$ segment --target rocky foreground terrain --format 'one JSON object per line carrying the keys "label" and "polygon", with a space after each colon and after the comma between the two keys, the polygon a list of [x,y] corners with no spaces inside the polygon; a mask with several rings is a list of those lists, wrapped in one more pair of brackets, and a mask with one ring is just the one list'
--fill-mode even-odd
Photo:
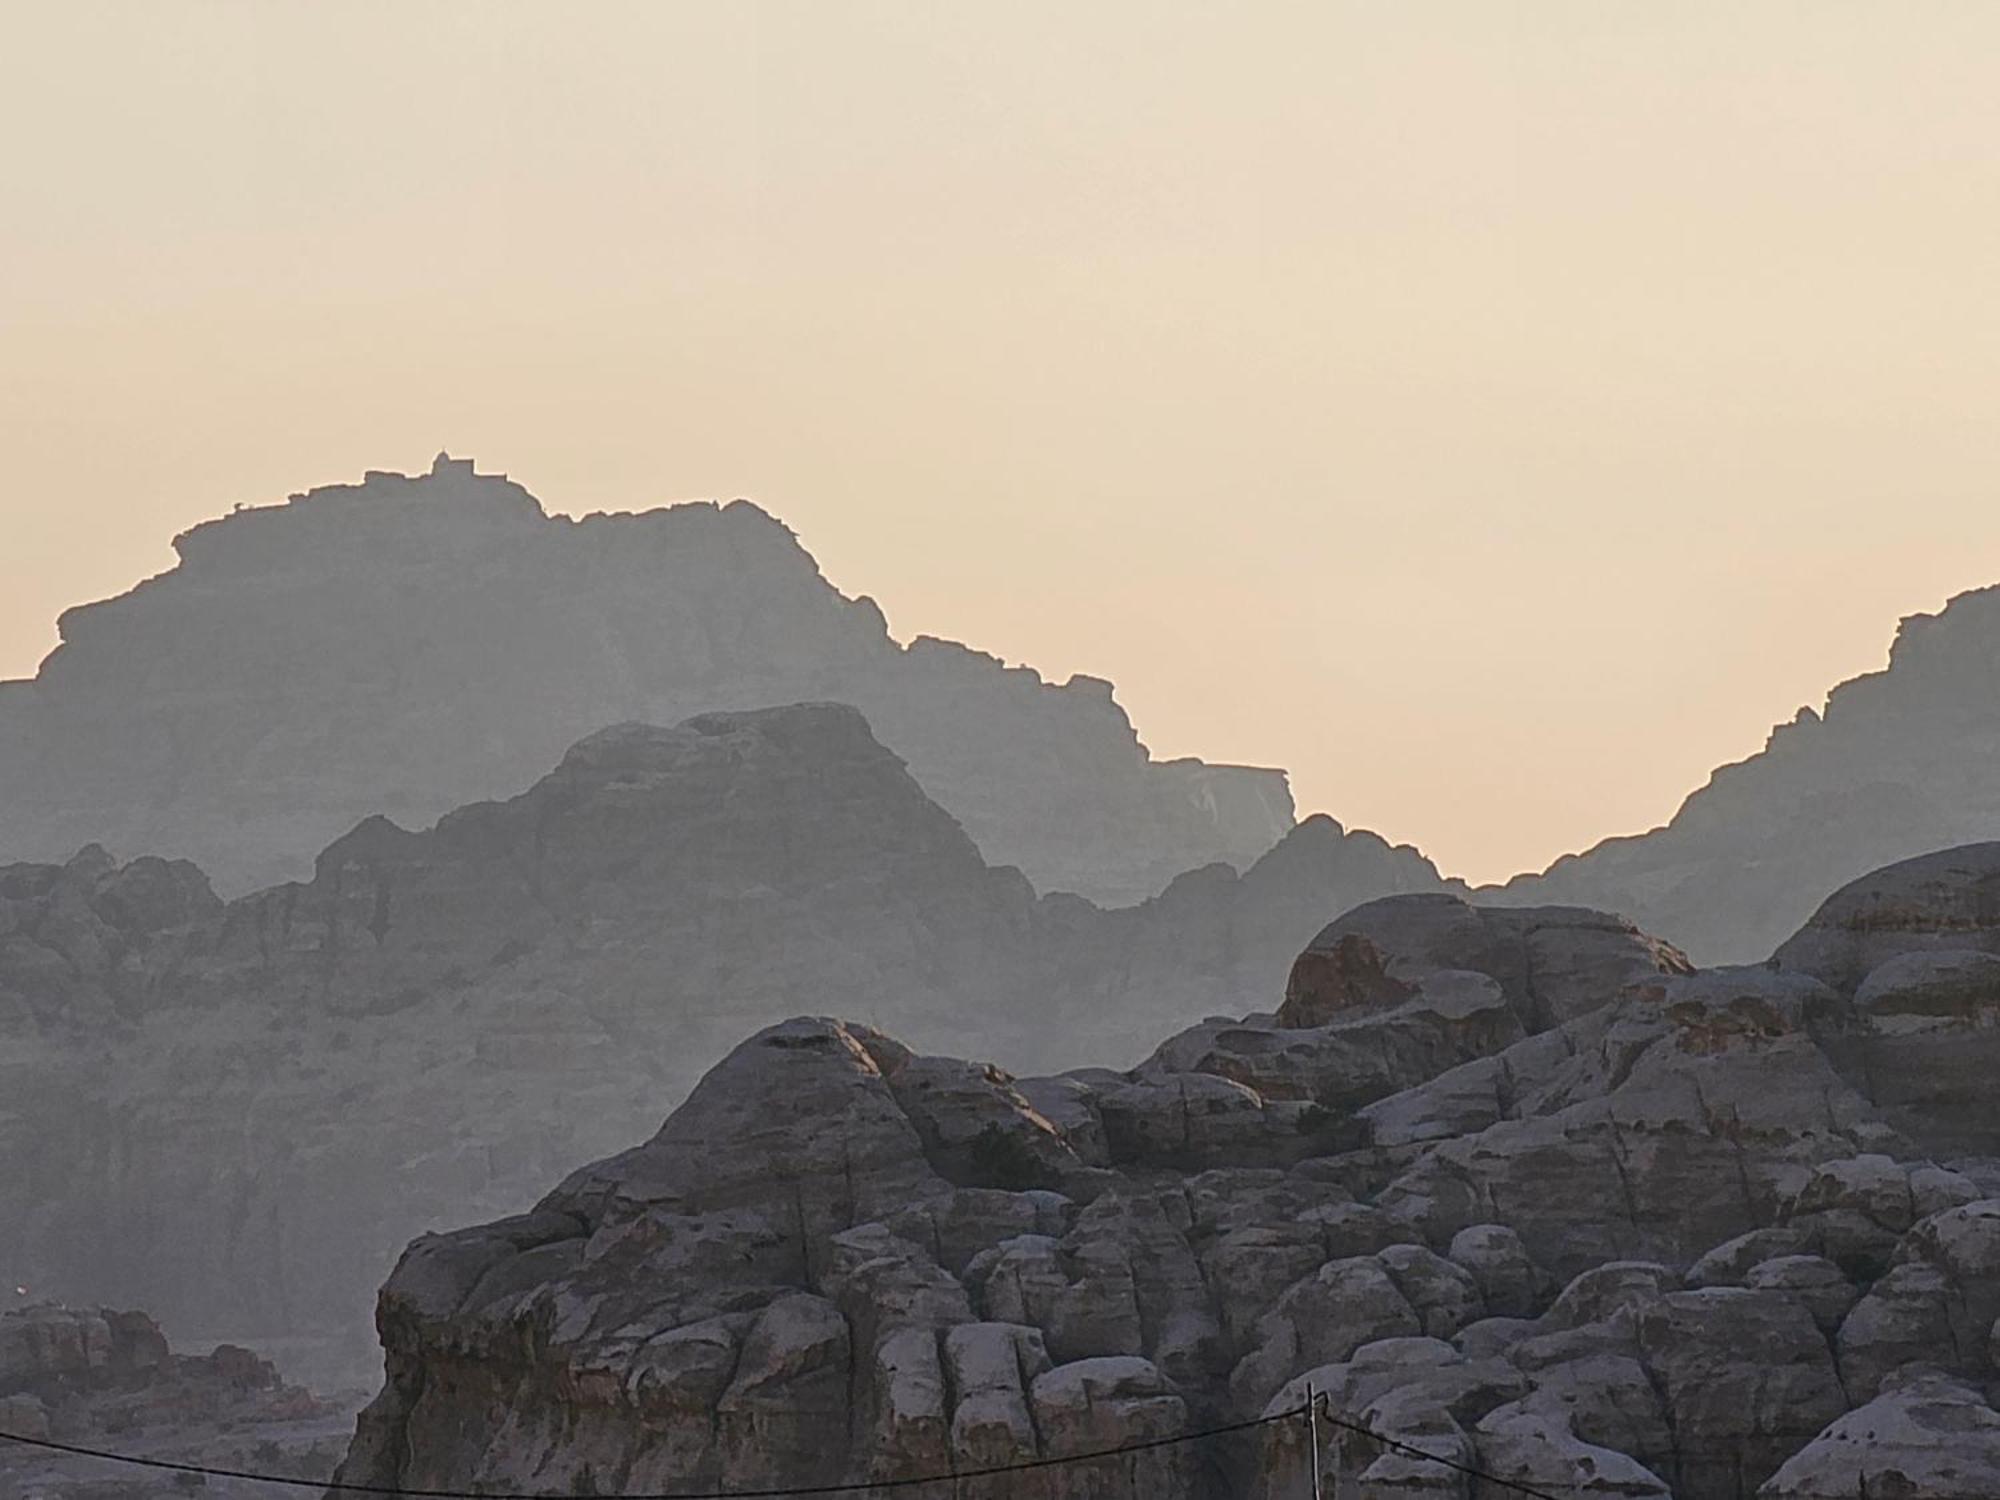
{"label": "rocky foreground terrain", "polygon": [[645,1134],[745,1032],[802,1010],[854,1013],[936,1051],[975,1052],[1027,1072],[1091,1062],[1128,1066],[1164,1032],[1275,991],[1295,954],[1331,913],[1386,891],[1438,890],[1437,872],[1417,854],[1312,818],[1241,876],[1223,864],[1192,872],[1143,905],[1108,912],[1072,895],[1038,896],[1019,871],[994,867],[850,707],[812,705],[700,717],[674,730],[627,726],[590,735],[522,796],[461,809],[423,833],[371,818],[323,851],[312,878],[224,903],[193,864],[88,851],[62,863],[0,867],[0,1277],[44,1294],[149,1307],[180,1338],[334,1341],[284,1345],[287,1369],[319,1385],[374,1377],[366,1309],[399,1248],[417,1232],[524,1208],[581,1161]]}
{"label": "rocky foreground terrain", "polygon": [[582,736],[623,720],[671,724],[693,714],[823,699],[855,704],[993,863],[1020,867],[1037,887],[1127,904],[1159,892],[1176,874],[1217,860],[1246,867],[1292,826],[1292,802],[1283,772],[1152,759],[1104,681],[1080,676],[1061,686],[950,641],[895,642],[873,600],[841,596],[786,527],[746,501],[574,519],[549,515],[522,486],[442,456],[427,476],[376,473],[206,522],[175,539],[178,566],[120,597],[66,611],[59,646],[32,681],[0,683],[0,859],[57,861],[92,841],[118,852],[193,859],[229,895],[309,874],[314,853],[375,812],[418,827],[467,802],[521,792]]}
{"label": "rocky foreground terrain", "polygon": [[[244,1348],[224,1345],[203,1356],[175,1354],[153,1319],[141,1312],[36,1304],[0,1313],[0,1433],[184,1463],[256,1470],[306,1480],[328,1478],[352,1426],[351,1403],[325,1399],[283,1381],[271,1365]],[[269,1490],[239,1481],[210,1481],[197,1485],[187,1476],[117,1465],[0,1439],[0,1494],[11,1500],[161,1500],[194,1492],[246,1497]]]}
{"label": "rocky foreground terrain", "polygon": [[[1389,898],[1349,912],[1305,946],[1276,1009],[1182,1031],[1135,1069],[1028,1077],[915,1051],[866,1024],[801,1018],[767,1028],[733,1051],[645,1143],[579,1170],[528,1213],[414,1242],[381,1292],[378,1320],[388,1374],[340,1471],[352,1483],[614,1492],[894,1479],[1086,1451],[1294,1409],[1309,1383],[1372,1436],[1332,1426],[1321,1459],[1331,1496],[1485,1496],[1506,1491],[1384,1446],[1384,1437],[1556,1496],[1974,1498],[2000,1494],[2000,1117],[1989,1096],[2000,1036],[2000,846],[1984,844],[1886,869],[1840,892],[1765,965],[1703,970],[1621,920],[1573,908],[1480,911],[1444,894]],[[970,1497],[1304,1497],[1305,1427],[1291,1419],[1224,1440],[913,1490]]]}
{"label": "rocky foreground terrain", "polygon": [[1881,865],[1936,849],[2000,837],[2000,767],[1991,750],[2000,737],[2000,586],[1960,594],[1938,613],[1903,620],[1886,667],[1833,688],[1821,713],[1809,707],[1773,731],[1763,752],[1719,770],[1685,802],[1668,825],[1645,834],[1611,839],[1480,897],[1520,904],[1578,902],[1629,914],[1650,930],[1665,932],[1703,962],[1757,961],[1790,935],[1835,888]]}

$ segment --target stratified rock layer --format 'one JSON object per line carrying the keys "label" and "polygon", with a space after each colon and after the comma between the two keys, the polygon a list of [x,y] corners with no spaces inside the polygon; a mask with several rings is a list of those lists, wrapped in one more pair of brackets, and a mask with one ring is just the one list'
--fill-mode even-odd
{"label": "stratified rock layer", "polygon": [[1374,903],[1328,928],[1296,965],[1284,1009],[1185,1031],[1138,1068],[1031,1078],[911,1051],[869,1026],[802,1018],[767,1029],[735,1050],[645,1144],[579,1171],[527,1215],[415,1242],[383,1289],[377,1314],[388,1372],[341,1473],[350,1482],[410,1486],[703,1489],[899,1479],[1060,1457],[1265,1416],[1247,1435],[941,1485],[974,1496],[1301,1500],[1310,1490],[1305,1425],[1289,1417],[1313,1388],[1332,1403],[1320,1457],[1327,1494],[1375,1496],[1496,1494],[1425,1454],[1553,1494],[1717,1500],[1858,1493],[1973,1495],[1994,1469],[2000,1422],[1986,1402],[2000,1302],[2000,1203],[1992,1158],[1934,1159],[1921,1102],[1878,1108],[1855,1061],[1884,1041],[1842,987],[1774,967],[1693,971],[1676,951],[1615,920],[1575,909],[1498,915],[1419,895]]}
{"label": "stratified rock layer", "polygon": [[38,1291],[148,1305],[179,1335],[247,1339],[353,1330],[352,1357],[330,1369],[288,1352],[290,1367],[322,1383],[367,1359],[365,1307],[398,1248],[415,1233],[532,1203],[576,1163],[645,1133],[744,1032],[800,1010],[841,1009],[893,1026],[930,1051],[972,1052],[1023,1070],[1131,1061],[1171,1028],[1275,994],[1296,951],[1335,911],[1387,889],[1435,889],[1435,872],[1416,854],[1311,818],[1242,876],[1222,865],[1191,872],[1142,905],[1105,912],[1072,895],[1038,897],[1018,871],[992,867],[849,706],[807,705],[697,718],[674,730],[625,725],[591,735],[523,796],[461,809],[422,833],[373,817],[326,849],[312,878],[223,904],[194,865],[145,858],[121,866],[95,847],[63,864],[0,868],[0,1203],[0,1270]]}
{"label": "stratified rock layer", "polygon": [[372,812],[423,825],[463,803],[522,791],[582,735],[625,720],[672,724],[692,714],[822,699],[857,704],[928,792],[961,822],[993,863],[1019,866],[1037,886],[1125,904],[1156,893],[1177,873],[1218,860],[1243,867],[1268,850],[1293,821],[1283,772],[1151,759],[1104,681],[1080,676],[1061,686],[949,641],[893,642],[873,601],[842,597],[783,525],[748,503],[686,505],[634,515],[551,518],[521,486],[447,460],[419,479],[380,473],[204,523],[176,539],[179,565],[121,597],[64,613],[61,644],[32,681],[0,684],[0,858],[58,860],[90,841],[118,851],[193,858],[230,894],[307,874],[314,852]]}
{"label": "stratified rock layer", "polygon": [[1807,708],[1771,733],[1766,749],[1742,762],[1718,768],[1665,826],[1642,835],[1610,839],[1482,897],[1524,903],[1573,902],[1626,914],[1650,930],[1667,934],[1701,963],[1757,961],[1772,951],[1838,886],[1888,863],[1944,847],[2000,837],[2000,766],[1992,752],[2000,737],[2000,586],[1961,594],[1936,615],[1912,615],[1898,629],[1887,669],[1848,681],[1830,691],[1823,713]]}

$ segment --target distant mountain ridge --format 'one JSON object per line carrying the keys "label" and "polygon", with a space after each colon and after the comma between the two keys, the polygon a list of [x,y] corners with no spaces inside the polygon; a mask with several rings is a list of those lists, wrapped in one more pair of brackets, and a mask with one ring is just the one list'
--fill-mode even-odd
{"label": "distant mountain ridge", "polygon": [[[674,728],[621,724],[584,738],[524,794],[458,809],[422,832],[373,816],[327,846],[309,879],[222,902],[196,865],[146,857],[122,865],[94,847],[61,864],[0,865],[0,1202],[0,1269],[38,1294],[145,1302],[180,1336],[263,1338],[364,1332],[367,1300],[397,1246],[424,1227],[524,1206],[577,1161],[649,1129],[742,1032],[804,1008],[853,1010],[928,1041],[1024,1068],[1131,1062],[1163,1031],[1277,992],[1293,955],[1334,913],[1373,896],[1446,887],[1420,854],[1312,817],[1242,875],[1220,863],[1187,873],[1146,903],[1107,911],[1069,893],[1038,896],[1017,869],[991,865],[850,706],[810,704],[698,716]],[[301,1375],[352,1377],[296,1357]]]}
{"label": "distant mountain ridge", "polygon": [[552,515],[521,485],[443,455],[419,478],[381,472],[203,523],[175,539],[180,564],[119,597],[66,611],[59,645],[34,678],[0,685],[0,859],[64,860],[81,845],[194,859],[227,894],[305,875],[314,853],[370,812],[424,825],[463,803],[520,792],[583,735],[622,720],[672,724],[694,713],[823,700],[853,703],[995,864],[1019,866],[1037,886],[1124,905],[1160,891],[1179,872],[1216,861],[1246,867],[1293,825],[1293,806],[1283,771],[1151,759],[1105,681],[1078,675],[1062,686],[958,644],[923,637],[899,645],[872,600],[842,596],[785,526],[745,500],[573,519]]}
{"label": "distant mountain ridge", "polygon": [[1800,926],[1832,891],[1872,869],[1932,850],[2000,838],[2000,585],[1959,594],[1936,614],[1916,614],[1900,622],[1887,667],[1833,687],[1822,714],[1809,707],[1773,731],[1763,752],[1716,770],[1664,826],[1644,834],[1610,839],[1534,874],[1479,891],[1477,899],[1508,904],[1572,902],[1618,911],[1676,942],[1701,963],[1760,961]]}

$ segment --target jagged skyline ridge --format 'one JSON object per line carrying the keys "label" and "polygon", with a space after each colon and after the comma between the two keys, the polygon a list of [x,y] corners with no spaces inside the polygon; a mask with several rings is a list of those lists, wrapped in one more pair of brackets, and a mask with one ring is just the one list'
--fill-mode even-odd
{"label": "jagged skyline ridge", "polygon": [[19,139],[54,137],[17,167],[6,255],[16,300],[0,360],[10,454],[0,671],[29,671],[63,606],[114,592],[164,563],[164,537],[217,509],[379,464],[408,469],[448,443],[583,511],[743,493],[788,519],[845,588],[884,600],[897,632],[970,640],[1051,673],[1109,677],[1159,753],[1291,765],[1302,803],[1419,843],[1455,871],[1497,877],[1667,817],[1684,794],[1837,681],[1879,664],[1889,622],[2000,576],[2000,524],[1981,478],[1995,470],[1991,196],[1993,15],[1973,8],[1846,9],[1799,27],[1783,9],[1624,6],[1214,12],[1107,5],[1085,16],[1013,7],[807,11],[599,6],[590,25],[524,6],[420,7],[380,46],[380,11],[223,6],[171,21],[81,3],[25,16],[22,49],[48,62],[0,102]]}
{"label": "jagged skyline ridge", "polygon": [[552,514],[522,485],[442,453],[417,477],[381,470],[207,521],[174,538],[178,565],[120,596],[64,611],[63,643],[33,680],[0,684],[0,777],[15,794],[0,806],[0,851],[61,862],[83,843],[192,858],[230,895],[308,872],[314,850],[378,812],[417,829],[468,800],[513,794],[542,774],[574,739],[618,722],[668,724],[702,711],[828,701],[858,707],[995,862],[1017,867],[1039,886],[1123,905],[1155,894],[1177,875],[1218,860],[1247,867],[1294,822],[1283,771],[1151,758],[1105,681],[1079,675],[1059,684],[953,641],[892,639],[879,605],[840,593],[785,523],[745,500],[577,518]]}
{"label": "jagged skyline ridge", "polygon": [[[36,679],[0,684],[0,765],[24,791],[0,816],[0,853],[59,861],[84,842],[195,858],[230,893],[303,872],[313,849],[378,810],[418,828],[462,798],[519,790],[570,735],[628,718],[665,724],[700,709],[825,699],[863,706],[996,862],[1020,865],[1039,886],[1120,904],[1156,893],[1176,874],[1218,858],[1245,869],[1291,822],[1285,771],[1153,757],[1111,682],[1083,673],[1058,681],[958,642],[895,637],[877,600],[843,593],[789,524],[747,500],[573,516],[469,458],[440,453],[414,477],[384,470],[205,520],[173,539],[180,564],[120,596],[63,612],[66,641]],[[1988,586],[1898,625],[1887,668],[1850,679],[1772,730],[1757,754],[1716,768],[1661,829],[1618,837],[1482,893],[1503,904],[1572,901],[1623,912],[1710,962],[1760,960],[1837,884],[1883,862],[2000,835],[2000,783],[1987,774],[2000,650],[2000,586]],[[439,653],[462,659],[440,677]]]}

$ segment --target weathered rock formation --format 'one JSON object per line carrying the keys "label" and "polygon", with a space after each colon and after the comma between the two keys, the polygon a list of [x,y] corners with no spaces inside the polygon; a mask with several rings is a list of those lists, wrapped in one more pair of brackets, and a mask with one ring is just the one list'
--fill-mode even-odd
{"label": "weathered rock formation", "polygon": [[1243,875],[1223,865],[1193,871],[1141,906],[1105,911],[1070,895],[1038,897],[1018,871],[992,867],[850,707],[818,705],[699,717],[675,730],[621,727],[591,735],[521,797],[462,809],[421,834],[372,818],[324,851],[312,879],[223,903],[194,865],[147,858],[119,865],[95,847],[63,864],[0,868],[0,1225],[0,1277],[52,1294],[148,1305],[180,1336],[248,1340],[349,1330],[353,1346],[335,1363],[288,1350],[287,1366],[322,1384],[369,1360],[364,1309],[399,1247],[418,1231],[525,1207],[574,1166],[644,1133],[743,1032],[801,1010],[841,1009],[893,1027],[931,1051],[972,1052],[1024,1071],[1088,1062],[1127,1065],[1167,1030],[1277,992],[1291,958],[1332,913],[1385,890],[1435,890],[1437,874],[1419,855],[1312,818]]}
{"label": "weathered rock formation", "polygon": [[1667,933],[1701,963],[1758,961],[1795,930],[1833,889],[1887,863],[1949,846],[2000,837],[2000,644],[2000,586],[1961,594],[1936,615],[1916,615],[1901,622],[1886,668],[1834,687],[1822,712],[1803,707],[1792,722],[1774,729],[1763,752],[1718,769],[1665,826],[1638,836],[1614,838],[1480,897],[1519,903],[1575,902],[1627,914],[1649,930]]}
{"label": "weathered rock formation", "polygon": [[1289,1418],[1311,1385],[1332,1403],[1321,1460],[1330,1495],[1475,1497],[1503,1492],[1383,1440],[1554,1494],[1697,1499],[1990,1493],[2000,1431],[1989,1397],[2000,1376],[2000,1111],[1984,1123],[1891,1086],[1905,1033],[1873,1022],[1856,987],[1930,937],[1985,931],[1977,854],[1884,881],[1894,899],[1844,895],[1773,966],[1702,971],[1623,922],[1571,909],[1497,914],[1428,896],[1381,901],[1335,922],[1298,959],[1281,1009],[1176,1035],[1139,1068],[1030,1078],[910,1050],[869,1026],[802,1018],[767,1029],[734,1051],[645,1144],[578,1171],[528,1214],[415,1242],[383,1289],[377,1314],[388,1379],[362,1421],[341,1477],[378,1484],[659,1490],[905,1478],[1085,1453],[1263,1415],[1275,1420],[1244,1435],[937,1486],[937,1495],[1297,1500],[1308,1492],[1305,1425]]}
{"label": "weathered rock formation", "polygon": [[65,612],[60,645],[33,680],[0,685],[0,859],[59,860],[85,844],[194,859],[229,895],[309,873],[314,852],[373,812],[424,825],[463,803],[522,791],[581,736],[618,721],[673,723],[692,714],[821,699],[854,703],[995,864],[1019,866],[1037,886],[1125,904],[1158,892],[1177,873],[1218,860],[1245,867],[1292,825],[1292,805],[1283,772],[1151,759],[1104,681],[1078,676],[1061,687],[960,645],[926,638],[899,645],[872,600],[842,597],[785,527],[749,503],[685,505],[633,515],[551,518],[521,486],[443,459],[423,478],[380,473],[202,524],[176,539],[178,566],[121,597]]}
{"label": "weathered rock formation", "polygon": [[1941,851],[1872,872],[1835,893],[1771,961],[1780,970],[1813,976],[1851,1003],[1849,1032],[1831,1048],[1846,1075],[1900,1127],[1944,1150],[1995,1152],[1996,1108],[1993,1081],[2000,1066],[2000,844],[1988,843]]}
{"label": "weathered rock formation", "polygon": [[[0,1312],[0,1435],[136,1454],[151,1459],[259,1470],[305,1480],[329,1478],[351,1425],[352,1403],[321,1398],[282,1380],[271,1364],[243,1348],[223,1344],[204,1356],[174,1354],[156,1323],[143,1312],[72,1308],[44,1302]],[[0,1438],[0,1493],[75,1500],[186,1495],[190,1482],[175,1486],[173,1474],[119,1466]],[[223,1485],[223,1492],[249,1494],[253,1487]]]}

